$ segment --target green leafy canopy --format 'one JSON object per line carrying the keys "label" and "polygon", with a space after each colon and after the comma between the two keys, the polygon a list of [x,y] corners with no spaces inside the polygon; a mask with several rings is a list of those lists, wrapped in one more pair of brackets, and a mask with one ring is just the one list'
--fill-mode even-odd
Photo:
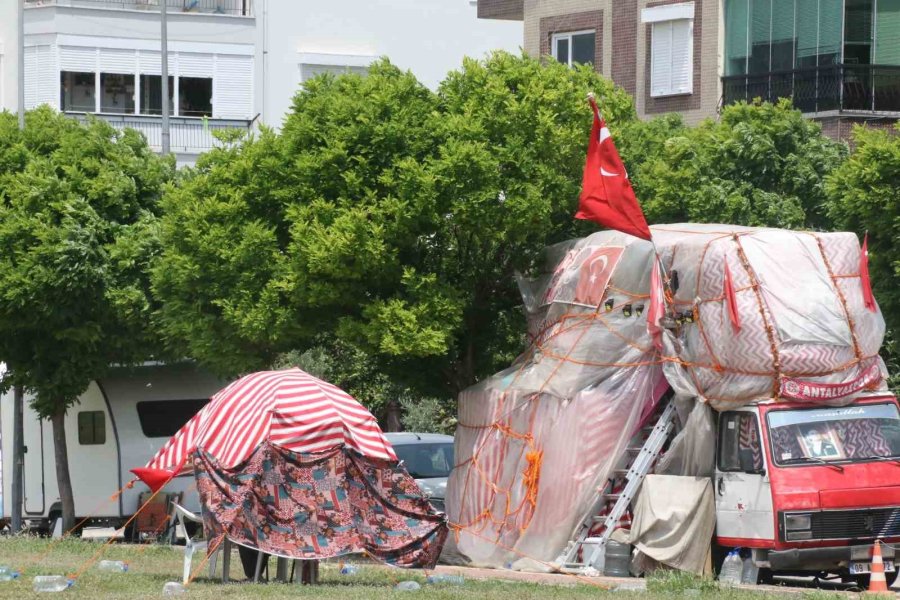
{"label": "green leafy canopy", "polygon": [[35,393],[35,407],[44,418],[73,404],[93,379],[100,377],[112,363],[135,362],[153,353],[153,336],[147,325],[152,310],[146,273],[151,257],[159,250],[156,233],[157,203],[165,183],[172,176],[174,164],[155,155],[136,131],[118,132],[101,120],[82,124],[44,107],[28,113],[24,132],[18,130],[15,115],[0,112],[0,357],[10,369],[4,384],[19,384]]}

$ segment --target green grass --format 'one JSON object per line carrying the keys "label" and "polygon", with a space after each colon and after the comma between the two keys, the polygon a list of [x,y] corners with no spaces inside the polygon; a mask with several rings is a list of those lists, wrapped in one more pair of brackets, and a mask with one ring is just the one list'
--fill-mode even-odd
{"label": "green grass", "polygon": [[[321,568],[322,585],[314,586],[237,582],[226,585],[206,577],[207,569],[188,588],[185,599],[272,598],[303,598],[355,600],[426,597],[436,599],[465,598],[493,600],[588,598],[606,597],[610,599],[683,597],[695,595],[710,599],[755,600],[786,597],[781,594],[767,594],[719,588],[714,582],[676,574],[668,574],[648,580],[648,592],[609,592],[594,586],[579,583],[574,578],[571,586],[467,580],[463,587],[426,585],[423,571],[410,571],[363,565],[358,575],[341,576],[335,563],[326,563]],[[115,544],[103,551],[102,558],[129,562],[129,571],[125,574],[100,572],[94,564],[87,565],[72,588],[57,596],[61,598],[137,598],[160,597],[163,585],[168,581],[179,581],[184,557],[178,549],[154,545],[139,546]],[[100,549],[100,543],[73,539],[55,543],[49,540],[32,538],[0,538],[0,565],[8,565],[23,572],[18,581],[0,582],[0,598],[53,598],[53,594],[32,593],[32,578],[36,575],[64,575],[79,570]],[[419,592],[400,592],[393,589],[397,581],[413,579],[424,586]],[[239,559],[236,552],[232,558],[231,577],[236,578],[242,575]],[[823,599],[823,595],[809,594],[809,598]],[[195,555],[195,568],[200,559]],[[274,575],[274,560],[270,568]]]}

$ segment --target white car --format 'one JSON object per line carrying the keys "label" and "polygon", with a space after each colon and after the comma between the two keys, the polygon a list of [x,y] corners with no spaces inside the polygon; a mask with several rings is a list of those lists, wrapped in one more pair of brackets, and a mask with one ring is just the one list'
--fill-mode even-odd
{"label": "white car", "polygon": [[417,482],[422,490],[429,498],[432,504],[438,510],[444,513],[447,481],[454,464],[454,438],[448,435],[428,433],[400,432],[384,434],[393,447],[398,457],[409,473]]}

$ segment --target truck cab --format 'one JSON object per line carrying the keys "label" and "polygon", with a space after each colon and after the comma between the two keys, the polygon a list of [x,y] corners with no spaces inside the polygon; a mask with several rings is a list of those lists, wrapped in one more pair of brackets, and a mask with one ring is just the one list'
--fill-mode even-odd
{"label": "truck cab", "polygon": [[714,489],[716,504],[716,545],[726,548],[742,547],[751,551],[754,562],[768,573],[813,574],[827,572],[864,583],[867,578],[873,542],[881,539],[888,580],[895,576],[893,543],[900,542],[900,411],[895,396],[885,393],[871,393],[842,408],[770,400],[719,413]]}

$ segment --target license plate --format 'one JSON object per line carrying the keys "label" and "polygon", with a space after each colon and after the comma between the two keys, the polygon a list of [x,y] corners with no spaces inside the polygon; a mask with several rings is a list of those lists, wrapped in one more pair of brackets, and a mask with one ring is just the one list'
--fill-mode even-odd
{"label": "license plate", "polygon": [[[870,573],[871,567],[870,563],[860,562],[856,562],[854,563],[850,563],[849,570],[851,574],[866,574]],[[884,568],[885,572],[894,572],[895,569],[894,562],[886,560],[884,563]]]}

